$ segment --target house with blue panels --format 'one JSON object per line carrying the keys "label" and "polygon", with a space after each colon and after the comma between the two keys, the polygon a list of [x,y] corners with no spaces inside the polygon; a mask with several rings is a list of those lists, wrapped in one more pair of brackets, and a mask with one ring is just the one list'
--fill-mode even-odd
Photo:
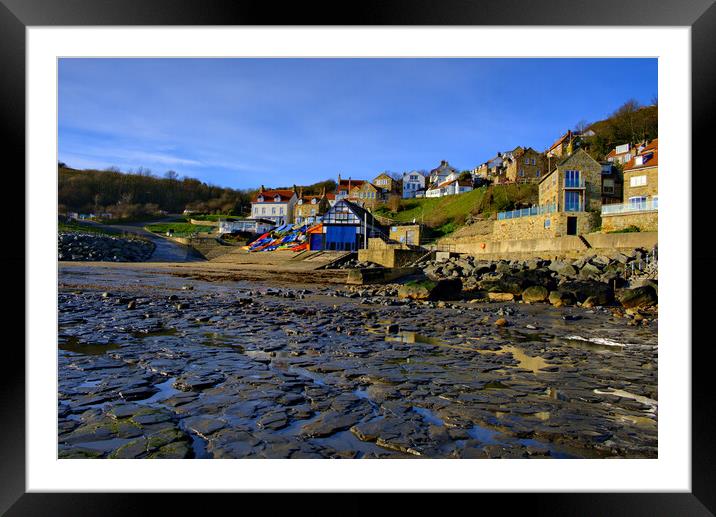
{"label": "house with blue panels", "polygon": [[330,251],[355,251],[364,247],[368,238],[386,235],[386,231],[367,210],[356,204],[345,199],[340,199],[323,215],[322,226],[322,232],[319,237],[312,235],[310,242],[310,250],[319,249]]}

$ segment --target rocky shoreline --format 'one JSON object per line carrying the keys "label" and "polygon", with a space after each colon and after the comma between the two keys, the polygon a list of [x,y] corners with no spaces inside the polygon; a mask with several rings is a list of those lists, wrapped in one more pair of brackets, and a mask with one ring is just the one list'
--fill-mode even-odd
{"label": "rocky shoreline", "polygon": [[546,304],[399,299],[396,285],[337,290],[326,285],[308,289],[267,287],[243,282],[217,283],[160,275],[146,289],[132,270],[118,270],[110,277],[88,267],[79,272],[75,265],[72,276],[61,276],[59,324],[59,457],[138,458],[540,458],[657,457],[657,319],[652,316],[636,325],[634,316],[622,318],[622,308],[568,306],[558,309]]}
{"label": "rocky shoreline", "polygon": [[77,232],[59,232],[58,237],[58,260],[63,261],[101,261],[124,262],[141,262],[149,259],[154,251],[155,247],[154,243],[146,239]]}

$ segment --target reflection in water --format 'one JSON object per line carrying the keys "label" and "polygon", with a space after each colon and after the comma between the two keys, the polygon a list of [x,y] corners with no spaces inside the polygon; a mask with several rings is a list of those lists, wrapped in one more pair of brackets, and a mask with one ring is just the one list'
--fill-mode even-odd
{"label": "reflection in water", "polygon": [[113,343],[101,344],[103,343],[90,343],[81,341],[80,339],[74,336],[60,336],[58,342],[58,347],[61,350],[78,354],[89,355],[101,355],[110,350],[114,350],[120,348],[120,345]]}

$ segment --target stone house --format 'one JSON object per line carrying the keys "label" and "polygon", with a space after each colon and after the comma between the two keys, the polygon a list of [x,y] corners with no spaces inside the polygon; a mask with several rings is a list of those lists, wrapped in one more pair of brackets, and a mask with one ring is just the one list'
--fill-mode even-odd
{"label": "stone house", "polygon": [[358,180],[349,178],[347,179],[342,179],[339,173],[335,194],[336,201],[342,199],[349,197],[351,195],[351,191],[356,187],[360,187],[366,180]]}
{"label": "stone house", "polygon": [[371,210],[386,200],[387,196],[386,192],[369,182],[365,181],[358,186],[353,187],[348,198],[346,198],[353,202]]}
{"label": "stone house", "polygon": [[401,225],[391,226],[389,232],[389,238],[394,241],[409,245],[420,245],[421,231],[421,226],[418,224],[413,224],[411,225]]}
{"label": "stone house", "polygon": [[503,160],[502,168],[505,171],[499,176],[504,178],[504,182],[511,183],[538,182],[542,176],[546,173],[547,165],[545,162],[545,155],[536,151],[530,147],[526,148],[518,147],[508,154],[507,158]]}
{"label": "stone house", "polygon": [[324,190],[320,195],[312,195],[304,196],[299,191],[299,197],[294,207],[294,221],[299,224],[312,224],[320,221],[322,215],[330,208],[330,204]]}
{"label": "stone house", "polygon": [[266,189],[262,184],[260,190],[252,201],[251,216],[252,219],[264,219],[272,221],[279,225],[285,224],[293,222],[294,211],[294,207],[298,199],[297,191],[295,186],[291,189]]}
{"label": "stone house", "polygon": [[418,171],[413,171],[409,172],[403,173],[402,188],[402,198],[415,198],[420,193],[424,194],[426,181],[425,175]]}
{"label": "stone house", "polygon": [[[540,212],[553,213],[567,213],[566,217],[561,217],[557,219],[564,222],[566,228],[557,230],[560,235],[575,235],[590,231],[596,220],[590,213],[600,212],[602,203],[602,166],[587,153],[580,149],[559,161],[553,171],[543,177],[539,184],[539,198]],[[544,223],[546,228],[551,225],[553,218],[547,217]]]}
{"label": "stone house", "polygon": [[386,172],[385,172],[375,177],[371,183],[378,188],[382,189],[386,194],[392,193],[396,193],[400,192],[400,182],[394,179]]}
{"label": "stone house", "polygon": [[624,203],[634,207],[658,207],[658,138],[654,140],[639,150],[637,154],[624,164]]}

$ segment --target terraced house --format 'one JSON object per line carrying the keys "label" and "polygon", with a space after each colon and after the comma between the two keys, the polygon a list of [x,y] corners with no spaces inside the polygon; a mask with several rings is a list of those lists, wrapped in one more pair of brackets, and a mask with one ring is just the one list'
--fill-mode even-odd
{"label": "terraced house", "polygon": [[347,198],[351,195],[351,191],[356,187],[360,187],[366,180],[353,179],[349,177],[348,179],[342,179],[339,173],[335,194],[335,199],[336,201]]}
{"label": "terraced house", "polygon": [[266,189],[262,184],[256,196],[252,201],[251,216],[252,219],[263,219],[272,221],[278,225],[280,225],[293,222],[294,207],[298,199],[297,191],[295,186],[291,189]]}
{"label": "terraced house", "polygon": [[503,177],[505,182],[512,183],[521,183],[538,182],[546,171],[545,156],[537,151],[530,147],[524,148],[518,146],[514,150],[507,154],[507,158],[503,162],[502,168],[504,169]]}
{"label": "terraced house", "polygon": [[606,205],[602,209],[602,229],[606,231],[613,231],[628,228],[636,228],[642,231],[658,231],[658,138],[645,145],[639,146],[630,160],[625,163],[623,169],[623,203]]}
{"label": "terraced house", "polygon": [[304,196],[301,190],[299,193],[299,197],[294,207],[294,222],[300,224],[312,224],[320,221],[321,217],[331,206],[324,189],[320,195],[310,195]]}
{"label": "terraced house", "polygon": [[386,198],[386,193],[381,189],[369,182],[365,181],[359,186],[354,187],[350,192],[350,195],[347,199],[364,207],[372,210],[379,204],[384,202]]}

